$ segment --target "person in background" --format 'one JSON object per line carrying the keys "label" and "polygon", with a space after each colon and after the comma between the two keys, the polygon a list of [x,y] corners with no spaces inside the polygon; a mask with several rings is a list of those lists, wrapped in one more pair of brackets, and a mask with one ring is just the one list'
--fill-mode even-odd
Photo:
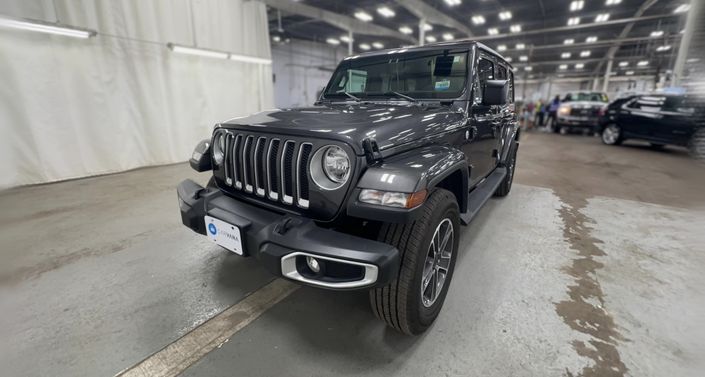
{"label": "person in background", "polygon": [[524,109],[524,118],[525,126],[528,130],[532,128],[533,117],[535,105],[534,102],[530,101],[526,105]]}
{"label": "person in background", "polygon": [[544,104],[542,100],[538,100],[535,107],[535,115],[536,113],[534,126],[538,128],[539,127],[543,127],[544,123]]}
{"label": "person in background", "polygon": [[546,125],[547,129],[555,126],[557,119],[557,112],[560,105],[560,98],[557,94],[555,97],[548,106],[548,117]]}

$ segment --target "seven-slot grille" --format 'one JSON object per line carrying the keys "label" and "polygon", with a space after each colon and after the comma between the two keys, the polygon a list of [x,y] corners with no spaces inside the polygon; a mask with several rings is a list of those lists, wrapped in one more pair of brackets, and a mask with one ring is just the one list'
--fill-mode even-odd
{"label": "seven-slot grille", "polygon": [[271,137],[226,131],[222,131],[225,138],[225,156],[223,165],[225,183],[235,189],[250,193],[289,205],[296,205],[307,210],[309,206],[309,162],[313,146],[308,142],[301,142]]}

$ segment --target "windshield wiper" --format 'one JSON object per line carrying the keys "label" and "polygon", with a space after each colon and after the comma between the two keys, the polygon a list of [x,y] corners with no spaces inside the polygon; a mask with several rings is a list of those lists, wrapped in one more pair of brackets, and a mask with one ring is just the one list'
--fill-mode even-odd
{"label": "windshield wiper", "polygon": [[412,97],[395,91],[392,91],[386,94],[393,94],[397,96],[405,99],[411,102],[415,102],[414,103],[418,102],[418,100]]}
{"label": "windshield wiper", "polygon": [[356,101],[357,102],[361,102],[361,99],[351,94],[346,91],[342,91],[337,93],[342,93],[346,95],[350,98]]}

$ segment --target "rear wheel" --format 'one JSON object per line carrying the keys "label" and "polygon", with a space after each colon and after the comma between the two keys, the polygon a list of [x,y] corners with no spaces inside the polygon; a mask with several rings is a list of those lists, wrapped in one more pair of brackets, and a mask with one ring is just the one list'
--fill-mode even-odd
{"label": "rear wheel", "polygon": [[705,160],[705,127],[695,132],[691,138],[688,147],[689,147],[689,151],[692,157],[702,160]]}
{"label": "rear wheel", "polygon": [[602,131],[601,138],[604,144],[611,145],[617,145],[621,144],[623,140],[622,137],[622,133],[621,129],[618,125],[614,124],[610,124],[605,127],[606,128]]}
{"label": "rear wheel", "polygon": [[416,221],[407,224],[383,223],[377,240],[396,246],[400,253],[401,263],[397,278],[385,287],[372,289],[369,294],[372,310],[376,316],[398,331],[411,335],[420,334],[430,326],[439,314],[450,284],[457,256],[459,236],[459,212],[455,197],[449,190],[437,189],[431,195],[421,209],[422,215]]}

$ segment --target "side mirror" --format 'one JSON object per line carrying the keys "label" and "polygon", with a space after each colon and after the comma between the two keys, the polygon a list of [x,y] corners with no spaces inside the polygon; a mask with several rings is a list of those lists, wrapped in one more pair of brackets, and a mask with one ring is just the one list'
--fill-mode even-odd
{"label": "side mirror", "polygon": [[508,86],[508,80],[487,80],[483,92],[483,105],[489,106],[496,105],[502,105],[507,104]]}

